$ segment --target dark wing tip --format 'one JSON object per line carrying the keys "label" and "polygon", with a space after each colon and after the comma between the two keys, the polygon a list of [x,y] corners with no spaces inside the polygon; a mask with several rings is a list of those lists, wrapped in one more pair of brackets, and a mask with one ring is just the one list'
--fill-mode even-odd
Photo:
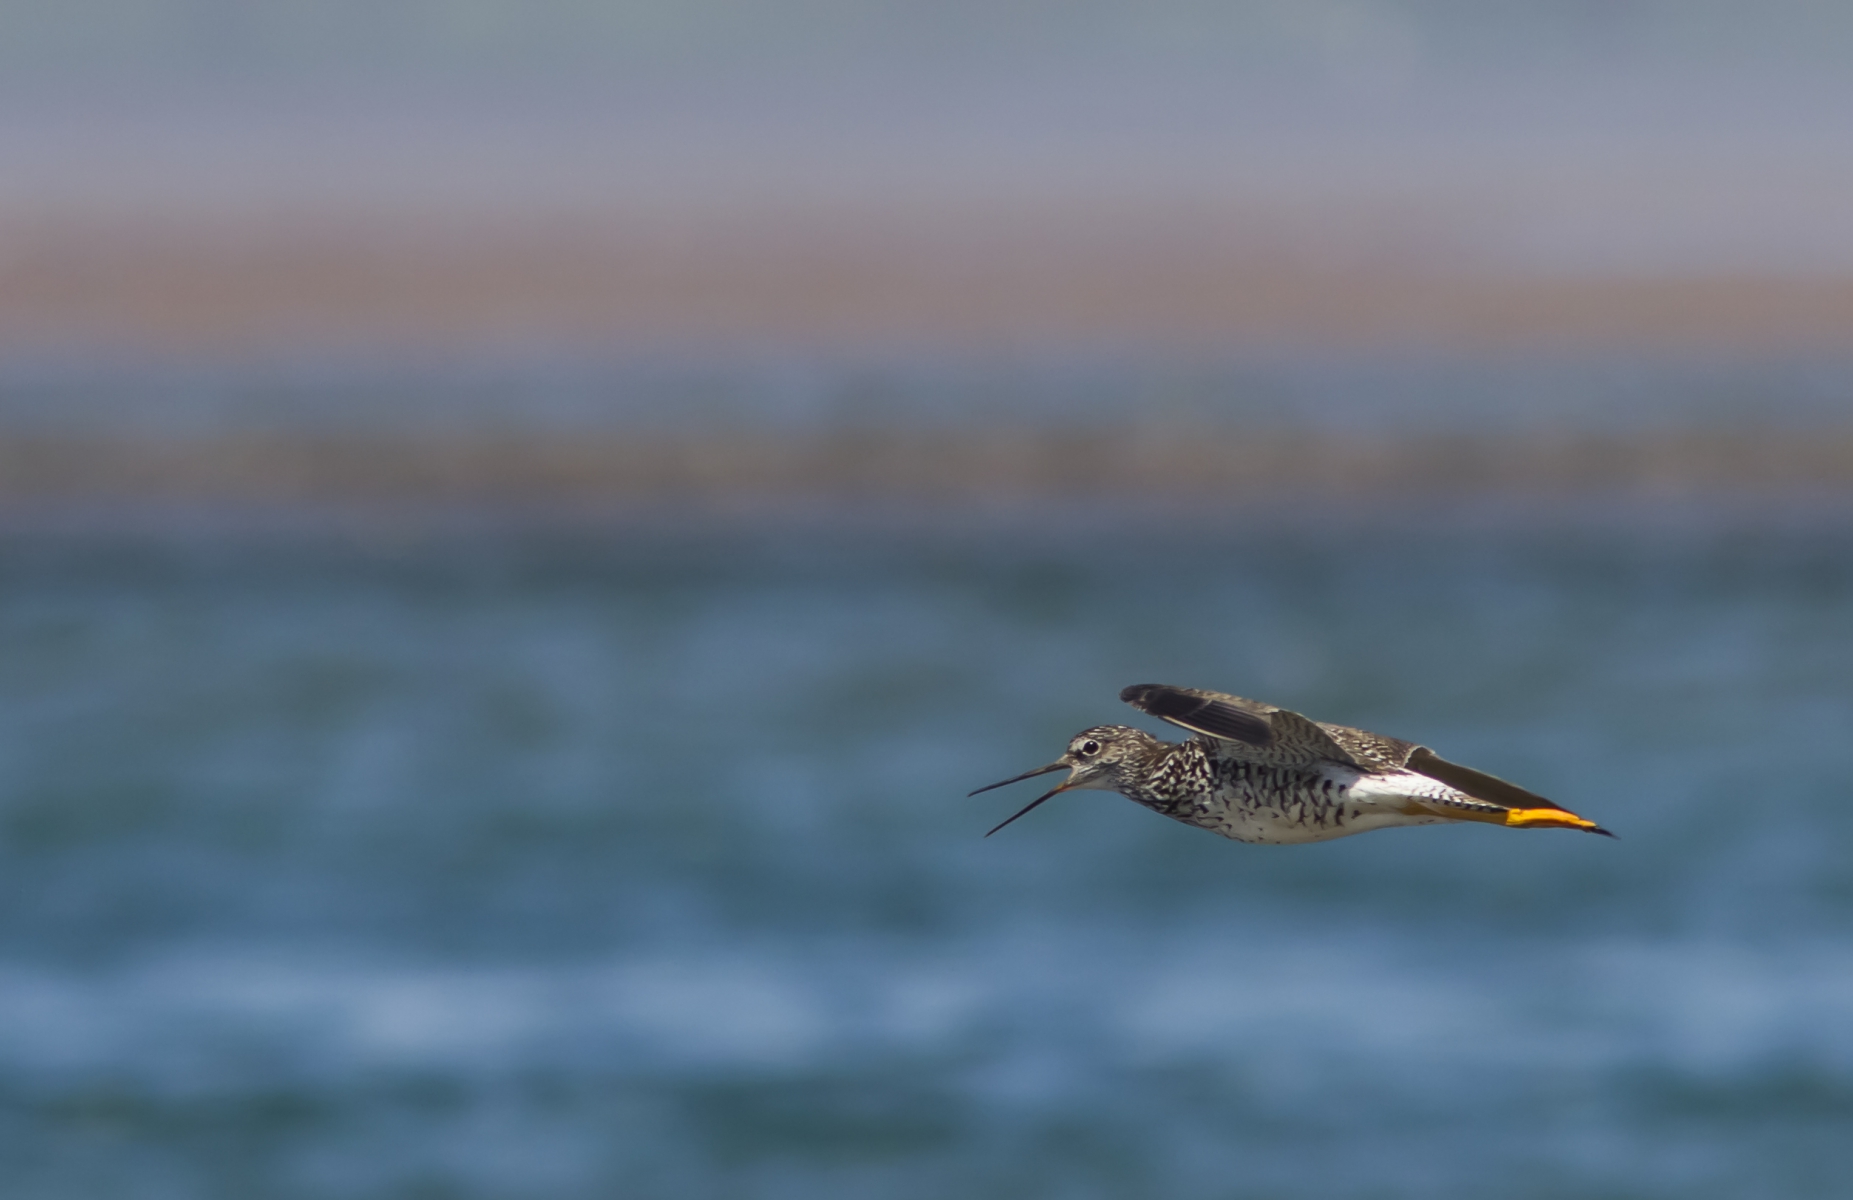
{"label": "dark wing tip", "polygon": [[1122,701],[1142,711],[1193,731],[1258,746],[1269,746],[1274,740],[1273,728],[1265,717],[1241,708],[1219,696],[1166,685],[1140,684],[1125,687],[1119,695]]}
{"label": "dark wing tip", "polygon": [[1154,694],[1171,690],[1164,685],[1148,684],[1137,684],[1124,687],[1119,694],[1120,701],[1145,711],[1148,697]]}
{"label": "dark wing tip", "polygon": [[1511,808],[1548,808],[1561,810],[1563,806],[1500,778],[1441,758],[1427,747],[1416,746],[1405,761],[1407,768],[1479,799]]}
{"label": "dark wing tip", "polygon": [[1598,826],[1589,828],[1588,832],[1601,835],[1612,839],[1619,840],[1618,836],[1605,828]]}

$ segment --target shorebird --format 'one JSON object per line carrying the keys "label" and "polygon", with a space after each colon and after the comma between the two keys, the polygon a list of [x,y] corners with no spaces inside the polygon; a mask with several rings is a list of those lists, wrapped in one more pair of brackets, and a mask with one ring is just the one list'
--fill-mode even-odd
{"label": "shorebird", "polygon": [[1526,828],[1571,828],[1612,837],[1608,830],[1514,784],[1443,759],[1424,746],[1354,728],[1315,721],[1276,706],[1221,693],[1154,684],[1125,687],[1119,697],[1131,706],[1198,735],[1180,743],[1165,742],[1129,725],[1098,725],[1075,734],[1063,756],[1050,764],[974,791],[973,795],[1066,768],[1070,777],[989,831],[988,837],[1061,792],[1085,788],[1116,792],[1166,816],[1241,842],[1272,844],[1319,842],[1381,828],[1466,821]]}

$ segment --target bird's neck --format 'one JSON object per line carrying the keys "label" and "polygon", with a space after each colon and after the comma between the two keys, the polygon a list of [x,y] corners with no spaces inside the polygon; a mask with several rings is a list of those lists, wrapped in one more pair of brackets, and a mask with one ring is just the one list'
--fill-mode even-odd
{"label": "bird's neck", "polygon": [[1147,754],[1135,762],[1128,762],[1122,773],[1124,786],[1118,790],[1128,798],[1151,807],[1163,807],[1184,791],[1184,784],[1200,766],[1204,756],[1201,746],[1194,742],[1172,743],[1153,739]]}

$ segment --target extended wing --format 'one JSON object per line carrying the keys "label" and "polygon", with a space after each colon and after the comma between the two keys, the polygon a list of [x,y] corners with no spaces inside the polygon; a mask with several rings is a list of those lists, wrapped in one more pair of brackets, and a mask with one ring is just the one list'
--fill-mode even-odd
{"label": "extended wing", "polygon": [[1417,744],[1344,726],[1315,722],[1291,710],[1227,694],[1146,683],[1125,688],[1120,698],[1135,708],[1193,732],[1221,740],[1239,757],[1271,765],[1309,765],[1331,761],[1370,772],[1408,770],[1429,777],[1478,799],[1513,809],[1563,807],[1499,778],[1446,760]]}
{"label": "extended wing", "polygon": [[1229,749],[1248,760],[1276,765],[1309,765],[1319,762],[1334,762],[1371,769],[1375,764],[1358,758],[1327,729],[1297,713],[1259,702],[1221,693],[1153,684],[1131,686],[1121,691],[1121,699],[1137,709],[1191,731],[1231,743]]}

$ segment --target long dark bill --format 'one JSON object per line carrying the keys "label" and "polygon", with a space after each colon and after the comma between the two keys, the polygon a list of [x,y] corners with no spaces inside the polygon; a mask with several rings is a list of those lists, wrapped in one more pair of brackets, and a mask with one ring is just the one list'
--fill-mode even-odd
{"label": "long dark bill", "polygon": [[1069,764],[1063,761],[1058,761],[993,784],[985,786],[968,793],[968,796],[973,796],[1034,777],[1067,768]]}
{"label": "long dark bill", "polygon": [[985,834],[987,838],[1018,819],[1056,795],[1068,789],[1068,784],[1064,783],[1039,797]]}

